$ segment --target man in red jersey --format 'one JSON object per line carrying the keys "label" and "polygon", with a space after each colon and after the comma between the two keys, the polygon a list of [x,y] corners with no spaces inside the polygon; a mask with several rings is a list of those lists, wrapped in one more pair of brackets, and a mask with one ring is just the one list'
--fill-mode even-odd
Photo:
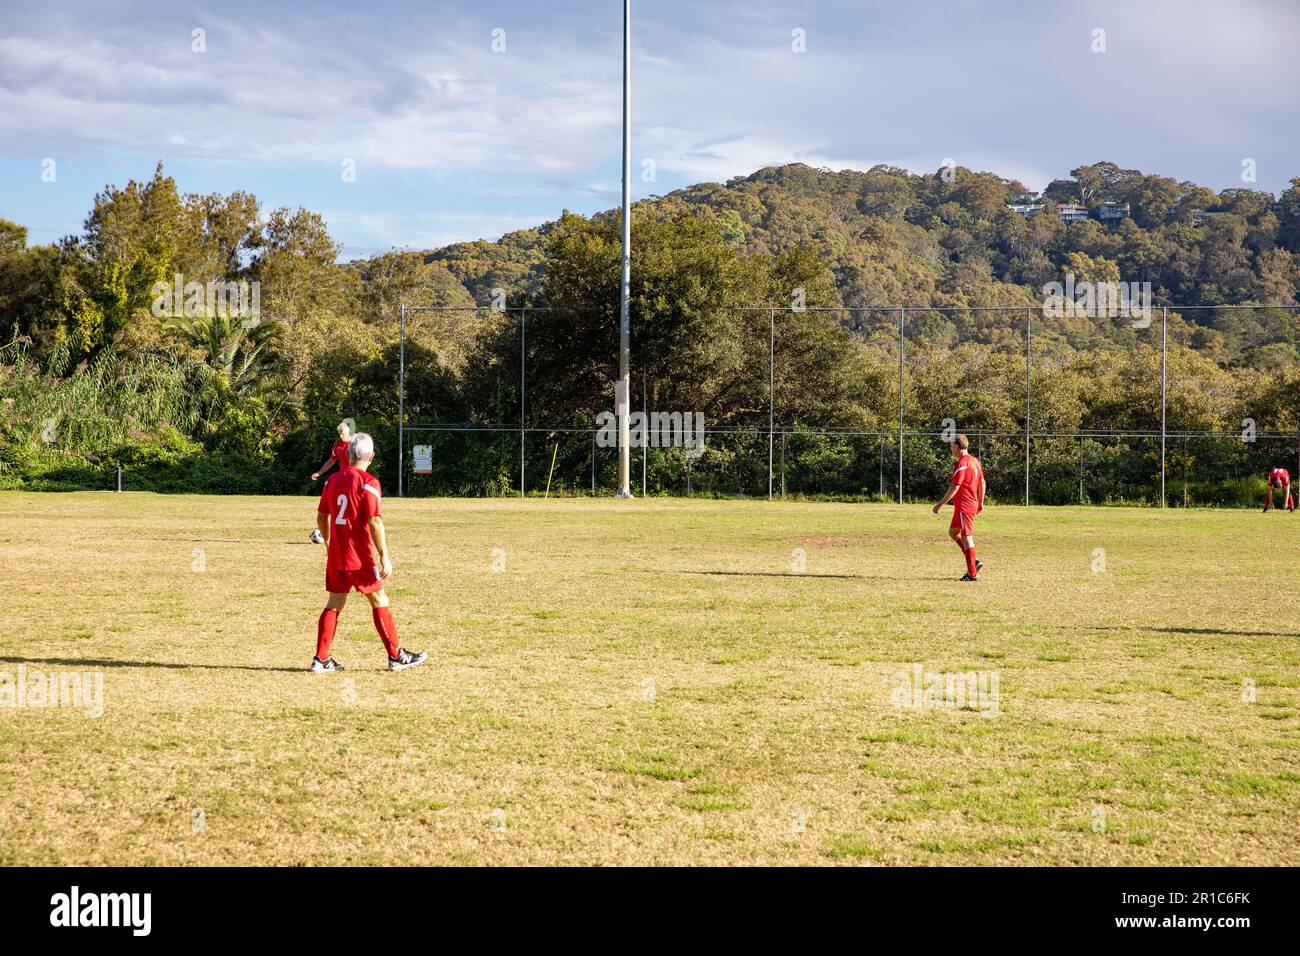
{"label": "man in red jersey", "polygon": [[317,525],[327,544],[326,589],[330,596],[318,620],[317,649],[310,668],[313,672],[340,671],[345,667],[330,656],[330,646],[334,637],[339,613],[353,588],[366,596],[371,605],[374,624],[388,655],[388,669],[397,671],[423,663],[427,656],[424,652],[414,654],[400,647],[383,582],[391,576],[393,569],[381,515],[381,490],[379,480],[367,472],[374,456],[373,439],[365,433],[358,433],[349,443],[349,466],[337,472],[326,481],[318,506]]}
{"label": "man in red jersey", "polygon": [[973,523],[975,516],[982,512],[986,487],[981,462],[968,452],[969,442],[965,435],[957,434],[950,445],[951,452],[956,460],[949,488],[943,497],[932,509],[936,515],[950,500],[954,506],[954,512],[949,531],[950,536],[962,551],[966,559],[967,573],[962,577],[961,581],[977,581],[979,571],[984,565],[976,556],[973,538]]}
{"label": "man in red jersey", "polygon": [[[337,465],[340,472],[349,467],[349,445],[352,435],[352,426],[351,419],[346,419],[338,425],[337,431],[340,439],[333,444],[330,456],[322,466],[310,476],[314,482],[332,466]],[[322,544],[325,539],[321,532],[317,530],[312,532],[309,537],[313,543]]]}
{"label": "man in red jersey", "polygon": [[1285,489],[1285,505],[1289,513],[1294,511],[1294,504],[1290,488],[1289,472],[1285,468],[1273,467],[1268,475],[1266,498],[1264,510],[1266,512],[1273,509],[1273,499],[1275,489]]}

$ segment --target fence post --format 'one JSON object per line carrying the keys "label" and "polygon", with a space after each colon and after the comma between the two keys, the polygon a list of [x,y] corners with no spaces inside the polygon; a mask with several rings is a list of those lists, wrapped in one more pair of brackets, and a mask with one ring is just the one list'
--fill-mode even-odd
{"label": "fence post", "polygon": [[1162,316],[1161,363],[1161,481],[1160,485],[1161,509],[1166,508],[1166,444],[1167,432],[1166,428],[1167,410],[1167,307],[1163,307]]}
{"label": "fence post", "polygon": [[1025,505],[1030,506],[1030,440],[1031,396],[1030,374],[1031,370],[1031,320],[1032,312],[1031,308],[1026,307],[1026,327],[1025,332],[1026,340],[1025,421]]}
{"label": "fence post", "polygon": [[117,493],[122,493],[122,488],[123,470],[120,461],[116,463],[117,465],[116,473],[117,475],[117,487],[116,489]]}
{"label": "fence post", "polygon": [[898,439],[898,470],[899,474],[898,495],[898,504],[903,504],[903,443],[904,395],[904,354],[905,346],[904,342],[905,308],[900,307],[899,314],[899,344],[900,348],[899,365],[899,416]]}
{"label": "fence post", "polygon": [[648,391],[647,380],[647,374],[643,369],[643,413],[645,424],[643,429],[642,452],[642,491],[643,499],[646,495],[647,479],[647,461],[649,441]]}
{"label": "fence post", "polygon": [[522,307],[519,311],[519,497],[524,498],[524,395],[528,394],[528,334],[528,310]]}
{"label": "fence post", "polygon": [[781,461],[781,498],[783,501],[786,497],[786,473],[785,469],[786,443],[787,434],[783,427],[783,435]]}
{"label": "fence post", "polygon": [[592,435],[591,458],[591,488],[593,497],[596,492],[596,437],[597,433],[593,430]]}
{"label": "fence post", "polygon": [[773,496],[773,440],[774,418],[774,339],[775,309],[771,309],[769,315],[769,466],[768,499],[771,500]]}
{"label": "fence post", "polygon": [[404,356],[406,307],[403,303],[399,308],[399,438],[398,461],[398,496],[403,497],[404,473]]}
{"label": "fence post", "polygon": [[1185,433],[1184,438],[1184,457],[1183,506],[1185,510],[1189,506],[1188,470],[1190,459],[1188,453],[1188,437]]}

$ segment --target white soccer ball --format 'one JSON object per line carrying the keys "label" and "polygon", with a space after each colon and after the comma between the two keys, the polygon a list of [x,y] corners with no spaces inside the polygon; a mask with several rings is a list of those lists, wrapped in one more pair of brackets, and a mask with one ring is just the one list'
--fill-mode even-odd
{"label": "white soccer ball", "polygon": [[325,539],[319,530],[313,530],[310,536],[311,542],[317,544],[323,544]]}

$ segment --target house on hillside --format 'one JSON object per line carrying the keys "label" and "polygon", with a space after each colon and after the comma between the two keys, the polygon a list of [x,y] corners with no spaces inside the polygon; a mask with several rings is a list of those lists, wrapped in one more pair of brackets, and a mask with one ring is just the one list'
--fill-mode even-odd
{"label": "house on hillside", "polygon": [[[1016,196],[1013,202],[1007,204],[1007,208],[1024,218],[1031,218],[1050,208],[1062,221],[1068,224],[1088,219],[1090,213],[1085,205],[1074,203],[1064,203],[1050,204],[1041,193],[1029,193]],[[1127,215],[1129,208],[1128,204],[1104,203],[1103,210],[1109,207],[1119,211],[1119,215],[1114,219],[1115,224]],[[1107,217],[1103,215],[1103,221],[1107,221]]]}
{"label": "house on hillside", "polygon": [[1017,195],[1007,204],[1007,208],[1023,218],[1031,218],[1041,213],[1047,206],[1040,193],[1025,193]]}
{"label": "house on hillside", "polygon": [[1075,203],[1058,203],[1055,207],[1056,212],[1061,221],[1067,224],[1086,220],[1090,217],[1086,206]]}
{"label": "house on hillside", "polygon": [[1098,208],[1098,217],[1101,222],[1113,228],[1117,227],[1122,220],[1130,216],[1130,203],[1108,202],[1102,202]]}

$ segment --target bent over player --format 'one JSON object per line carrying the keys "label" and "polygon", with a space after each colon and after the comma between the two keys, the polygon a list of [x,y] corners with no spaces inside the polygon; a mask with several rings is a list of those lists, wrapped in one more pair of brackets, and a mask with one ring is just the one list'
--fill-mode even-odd
{"label": "bent over player", "polygon": [[950,445],[951,452],[956,460],[949,488],[943,497],[932,509],[936,515],[950,500],[954,506],[954,512],[949,531],[950,536],[962,551],[966,559],[967,573],[962,577],[961,581],[977,581],[979,571],[984,564],[977,558],[973,538],[973,520],[983,509],[986,488],[981,462],[969,452],[969,440],[965,435],[957,434]]}
{"label": "bent over player", "polygon": [[1265,506],[1263,510],[1267,512],[1273,509],[1275,489],[1285,489],[1285,506],[1288,512],[1294,511],[1294,503],[1290,487],[1289,473],[1286,468],[1273,467],[1268,476]]}
{"label": "bent over player", "polygon": [[367,472],[374,456],[373,439],[367,434],[359,432],[349,443],[349,466],[331,476],[324,486],[318,507],[317,520],[318,529],[327,542],[326,587],[328,600],[318,620],[317,649],[310,668],[313,672],[340,671],[345,667],[330,656],[330,647],[334,637],[339,614],[353,588],[366,597],[371,605],[374,625],[388,654],[388,669],[396,671],[421,664],[428,655],[423,652],[414,654],[400,647],[383,582],[391,576],[393,570],[381,514],[381,490],[379,480]]}
{"label": "bent over player", "polygon": [[349,467],[349,447],[352,437],[350,421],[343,421],[336,427],[340,439],[332,445],[329,458],[310,476],[314,482],[332,466],[337,464],[339,472]]}
{"label": "bent over player", "polygon": [[[320,468],[310,476],[315,481],[332,466],[336,464],[340,472],[349,467],[349,445],[352,435],[350,420],[345,420],[338,425],[337,430],[340,439],[332,445],[330,456]],[[309,537],[312,542],[318,544],[324,543],[324,538],[320,531],[313,531]]]}

